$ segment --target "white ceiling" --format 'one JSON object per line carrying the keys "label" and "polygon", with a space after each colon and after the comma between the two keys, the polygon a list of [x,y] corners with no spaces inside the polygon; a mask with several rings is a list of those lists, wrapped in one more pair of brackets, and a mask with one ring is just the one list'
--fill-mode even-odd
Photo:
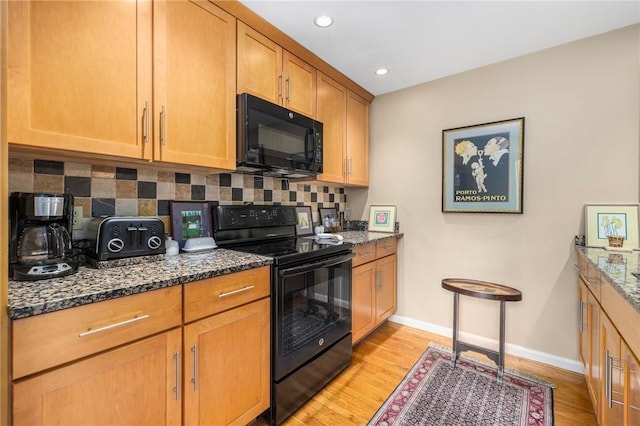
{"label": "white ceiling", "polygon": [[[640,22],[640,1],[426,1],[334,0],[324,1],[290,0],[240,0],[248,7],[374,95],[379,95],[450,75]],[[320,29],[313,24],[314,16],[328,14],[334,18],[334,24],[330,28]],[[380,67],[390,68],[389,75],[377,77],[373,72]]]}

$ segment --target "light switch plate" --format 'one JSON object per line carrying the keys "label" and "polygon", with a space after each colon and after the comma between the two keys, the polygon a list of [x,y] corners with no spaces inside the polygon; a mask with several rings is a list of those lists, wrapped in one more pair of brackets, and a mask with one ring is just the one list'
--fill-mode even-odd
{"label": "light switch plate", "polygon": [[82,222],[83,214],[83,207],[79,206],[74,206],[73,219],[73,230],[82,230],[83,228],[83,220]]}

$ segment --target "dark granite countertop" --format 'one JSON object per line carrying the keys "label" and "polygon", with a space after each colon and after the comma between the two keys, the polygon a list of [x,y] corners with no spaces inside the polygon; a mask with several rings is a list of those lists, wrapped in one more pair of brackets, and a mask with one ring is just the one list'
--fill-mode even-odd
{"label": "dark granite countertop", "polygon": [[603,248],[595,248],[576,246],[576,249],[585,256],[587,260],[597,267],[610,285],[639,313],[640,313],[640,280],[631,274],[639,272],[640,262],[640,252],[636,251],[630,252],[614,251],[610,251]]}
{"label": "dark granite countertop", "polygon": [[9,316],[12,320],[73,307],[186,283],[272,264],[272,258],[222,249],[216,249],[208,252],[185,254],[174,256],[162,256],[160,260],[150,262],[142,258],[132,258],[123,266],[101,269],[95,269],[87,267],[80,267],[77,273],[66,277],[28,282],[22,281],[9,281],[8,296]]}
{"label": "dark granite countertop", "polygon": [[357,231],[346,231],[339,233],[344,237],[344,241],[352,243],[354,246],[363,245],[373,241],[382,240],[392,238],[399,238],[404,235],[401,233],[385,233],[379,232]]}
{"label": "dark granite countertop", "polygon": [[[73,307],[186,283],[272,264],[272,258],[222,249],[216,249],[208,252],[190,254],[182,253],[177,256],[155,256],[147,258],[133,258],[111,262],[118,266],[99,269],[80,267],[77,273],[66,277],[29,282],[21,281],[9,281],[8,295],[9,317],[13,320]],[[341,233],[345,240],[357,246],[373,241],[401,237],[402,233],[381,233],[362,231],[349,231]]]}

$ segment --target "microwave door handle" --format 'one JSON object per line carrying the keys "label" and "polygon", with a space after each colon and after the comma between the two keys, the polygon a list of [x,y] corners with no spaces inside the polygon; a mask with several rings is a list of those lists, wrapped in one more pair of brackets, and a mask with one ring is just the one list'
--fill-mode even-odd
{"label": "microwave door handle", "polygon": [[[314,154],[315,150],[315,133],[313,128],[308,128],[306,132],[305,151],[305,156],[308,164],[309,163],[314,160],[313,159]],[[311,142],[311,150],[307,149],[309,148],[309,142]]]}
{"label": "microwave door handle", "polygon": [[354,257],[354,253],[350,252],[350,253],[338,257],[332,258],[317,262],[296,267],[286,269],[279,271],[279,275],[284,278],[302,274],[318,269],[331,267],[348,261]]}

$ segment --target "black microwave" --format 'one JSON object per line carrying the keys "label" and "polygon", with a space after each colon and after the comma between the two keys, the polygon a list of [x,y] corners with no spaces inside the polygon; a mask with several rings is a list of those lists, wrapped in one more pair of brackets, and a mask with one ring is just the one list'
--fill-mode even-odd
{"label": "black microwave", "polygon": [[246,93],[237,96],[237,172],[284,177],[294,179],[314,179],[317,173],[322,173],[323,156],[322,137],[322,123],[298,113]]}

